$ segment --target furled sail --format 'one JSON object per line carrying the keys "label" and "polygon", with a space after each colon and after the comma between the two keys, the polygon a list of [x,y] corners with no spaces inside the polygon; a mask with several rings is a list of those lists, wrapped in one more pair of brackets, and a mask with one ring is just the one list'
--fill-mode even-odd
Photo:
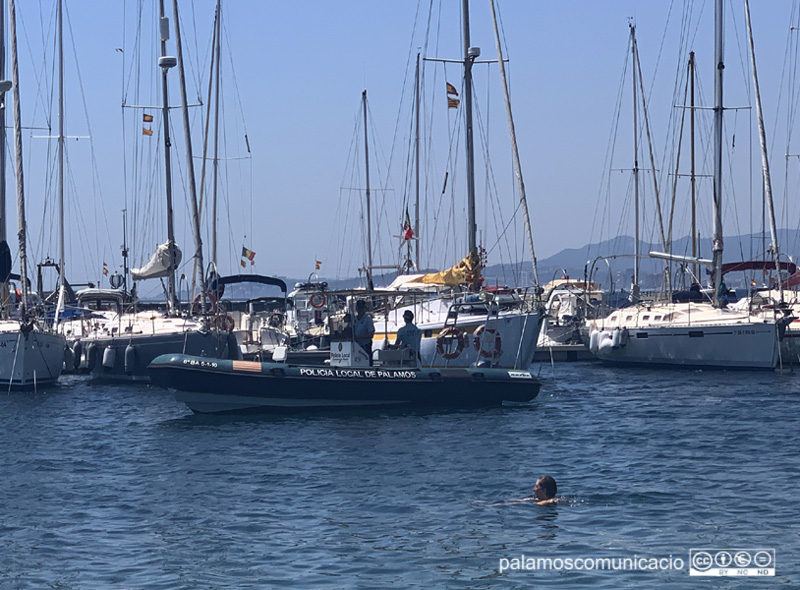
{"label": "furled sail", "polygon": [[424,274],[418,281],[425,284],[433,284],[449,286],[453,286],[472,282],[476,272],[479,276],[481,268],[480,261],[477,256],[471,255],[467,255],[461,262],[447,270],[435,273]]}
{"label": "furled sail", "polygon": [[164,277],[177,268],[182,259],[182,253],[180,249],[176,244],[173,248],[174,256],[170,251],[168,242],[158,246],[146,264],[140,268],[131,269],[131,275],[134,280],[140,280]]}

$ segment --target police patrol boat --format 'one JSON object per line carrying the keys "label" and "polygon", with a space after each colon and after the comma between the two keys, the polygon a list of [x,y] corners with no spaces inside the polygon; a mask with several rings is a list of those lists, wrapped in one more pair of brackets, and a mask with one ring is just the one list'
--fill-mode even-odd
{"label": "police patrol boat", "polygon": [[376,351],[374,366],[370,366],[369,357],[357,343],[345,340],[332,342],[329,362],[325,365],[294,365],[286,362],[280,349],[273,354],[273,362],[226,360],[177,354],[161,355],[150,364],[150,379],[156,384],[174,391],[175,397],[196,413],[264,413],[315,410],[389,408],[396,407],[441,408],[462,408],[501,405],[504,401],[526,402],[535,398],[541,385],[530,370],[514,370],[476,367],[456,368],[422,368],[411,349],[391,349]]}

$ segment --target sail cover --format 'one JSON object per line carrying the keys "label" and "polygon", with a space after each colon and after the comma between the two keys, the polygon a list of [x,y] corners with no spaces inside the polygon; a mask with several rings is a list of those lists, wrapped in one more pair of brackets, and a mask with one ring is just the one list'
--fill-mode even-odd
{"label": "sail cover", "polygon": [[131,269],[131,275],[134,280],[140,280],[164,277],[177,268],[182,259],[182,252],[178,246],[174,244],[174,257],[171,255],[168,242],[158,246],[146,264],[140,268]]}

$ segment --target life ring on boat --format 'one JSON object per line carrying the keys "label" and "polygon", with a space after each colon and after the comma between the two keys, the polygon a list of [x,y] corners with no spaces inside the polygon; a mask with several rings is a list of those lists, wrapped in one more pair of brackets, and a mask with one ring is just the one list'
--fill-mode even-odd
{"label": "life ring on boat", "polygon": [[[451,360],[457,358],[463,351],[465,344],[465,339],[463,333],[458,329],[454,327],[447,327],[440,332],[436,340],[436,350],[438,355],[447,360]],[[455,347],[452,346],[455,341]]]}
{"label": "life ring on boat", "polygon": [[326,303],[326,296],[322,293],[315,293],[310,296],[309,302],[312,307],[316,309],[322,308]]}
{"label": "life ring on boat", "polygon": [[233,331],[235,327],[235,322],[233,318],[230,314],[224,314],[215,316],[213,323],[216,328],[220,330],[225,331],[229,333]]}
{"label": "life ring on boat", "polygon": [[206,292],[205,296],[208,302],[207,307],[203,310],[203,298],[204,294],[200,293],[193,299],[192,312],[194,315],[209,314],[214,314],[217,309],[217,298],[212,292]]}
{"label": "life ring on boat", "polygon": [[[502,341],[500,336],[496,329],[492,328],[486,328],[485,324],[478,327],[474,333],[474,347],[481,357],[495,359],[499,358],[502,354]],[[488,349],[481,346],[487,342],[488,339],[489,345]],[[491,347],[491,341],[492,335],[494,338],[494,348]]]}

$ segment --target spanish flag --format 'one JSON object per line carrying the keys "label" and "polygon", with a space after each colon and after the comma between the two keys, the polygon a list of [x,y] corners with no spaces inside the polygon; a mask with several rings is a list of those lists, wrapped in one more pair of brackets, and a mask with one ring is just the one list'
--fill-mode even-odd
{"label": "spanish flag", "polygon": [[322,261],[316,260],[315,263],[315,270],[320,270],[321,268]]}
{"label": "spanish flag", "polygon": [[108,267],[107,269],[107,264],[104,260],[103,264],[103,268],[102,271],[104,276],[108,276],[109,272]]}
{"label": "spanish flag", "polygon": [[249,260],[252,266],[254,263],[254,259],[256,254],[255,252],[244,247],[242,249],[242,255],[241,253],[242,258]]}
{"label": "spanish flag", "polygon": [[153,122],[153,116],[145,113],[144,115],[143,113],[143,122],[147,123],[148,122]]}
{"label": "spanish flag", "polygon": [[142,133],[145,136],[151,136],[153,135],[153,131],[151,129],[145,128],[143,126]]}
{"label": "spanish flag", "polygon": [[446,82],[447,92],[448,95],[458,96],[458,93],[456,89],[453,85],[448,82]]}

